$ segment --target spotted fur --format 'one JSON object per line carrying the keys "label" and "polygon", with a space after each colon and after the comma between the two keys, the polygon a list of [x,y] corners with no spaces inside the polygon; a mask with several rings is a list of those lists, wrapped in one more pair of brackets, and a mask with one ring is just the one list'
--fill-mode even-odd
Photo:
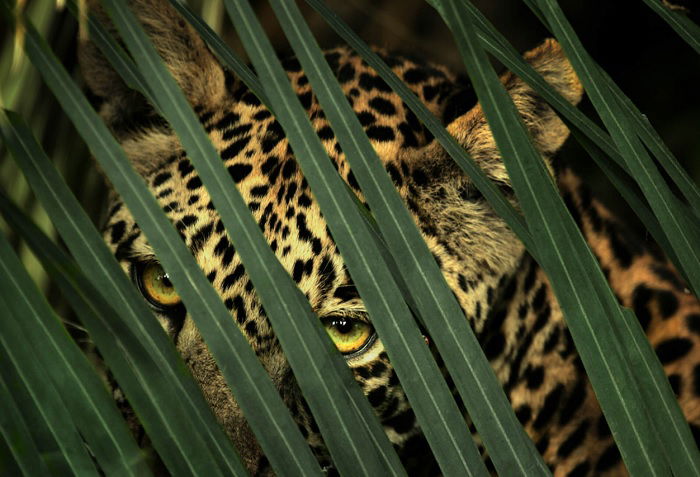
{"label": "spotted fur", "polygon": [[[363,60],[347,48],[336,48],[324,54],[367,134],[432,251],[514,407],[515,412],[556,476],[625,475],[624,469],[545,273],[416,117]],[[279,123],[244,84],[223,68],[192,29],[163,1],[131,1],[168,66],[194,108],[274,252],[319,316],[351,315],[367,321],[365,309]],[[321,464],[331,466],[329,455],[243,266],[202,183],[174,133],[139,94],[129,90],[90,42],[82,44],[81,63],[87,84],[101,100],[100,111],[201,266],[267,370]],[[700,337],[700,304],[687,290],[677,272],[655,246],[633,235],[590,195],[571,171],[561,170],[556,174],[563,195],[622,303],[634,309],[658,353],[694,433],[700,423],[700,370],[697,341]],[[379,52],[392,68],[459,141],[508,197],[515,201],[509,179],[482,112],[467,82],[441,67]],[[362,351],[349,357],[348,364],[413,475],[439,475],[416,419],[379,339]],[[156,314],[203,390],[206,399],[254,475],[267,475],[271,470],[195,325],[182,308],[178,313]],[[552,159],[567,137],[569,131],[542,99],[512,73],[501,77],[549,168],[557,169]],[[114,194],[103,235],[127,273],[156,256],[122,200]],[[338,172],[362,200],[362,193],[298,62],[293,58],[284,63],[289,79]],[[583,89],[557,43],[550,39],[524,56],[571,103],[579,102]],[[115,392],[128,415],[128,408],[115,385]]]}

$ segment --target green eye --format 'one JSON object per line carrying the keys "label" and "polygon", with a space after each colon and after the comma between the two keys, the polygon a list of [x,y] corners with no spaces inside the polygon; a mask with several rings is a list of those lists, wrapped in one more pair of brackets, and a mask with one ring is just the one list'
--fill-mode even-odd
{"label": "green eye", "polygon": [[161,308],[169,308],[180,304],[181,300],[179,295],[175,290],[167,274],[158,262],[148,262],[137,267],[135,272],[136,276],[136,281],[142,294],[155,306]]}
{"label": "green eye", "polygon": [[346,354],[350,354],[362,349],[374,336],[374,328],[368,323],[354,318],[339,316],[334,316],[321,319],[329,335],[341,353]]}

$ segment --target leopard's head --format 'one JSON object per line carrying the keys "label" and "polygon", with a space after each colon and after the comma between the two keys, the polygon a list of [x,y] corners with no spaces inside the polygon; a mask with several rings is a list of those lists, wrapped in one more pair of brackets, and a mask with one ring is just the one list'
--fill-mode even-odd
{"label": "leopard's head", "polygon": [[[279,123],[244,84],[224,68],[193,29],[163,0],[138,0],[130,3],[169,69],[200,118],[220,156],[272,248],[328,330],[385,427],[388,436],[400,449],[421,445],[422,436],[410,406],[328,229]],[[524,247],[410,110],[358,56],[346,47],[328,51],[326,56],[367,133],[474,328],[480,330],[495,299],[499,279],[515,270],[524,252]],[[329,463],[328,453],[255,291],[207,193],[174,132],[141,95],[129,89],[92,42],[81,44],[81,71],[91,91],[100,99],[99,111],[185,241],[271,377],[321,462]],[[220,423],[237,446],[252,473],[265,474],[270,468],[207,347],[157,260],[151,246],[120,197],[113,193],[103,236],[127,273],[131,275],[188,365]],[[446,126],[498,186],[514,201],[510,182],[483,113],[471,89],[446,69],[386,55],[395,71]],[[501,77],[547,164],[568,136],[568,130],[546,103],[518,78],[509,72]],[[361,191],[297,60],[285,61],[288,76],[340,175],[363,201]],[[556,42],[548,41],[526,54],[527,60],[569,101],[576,103],[582,95],[581,85]]]}

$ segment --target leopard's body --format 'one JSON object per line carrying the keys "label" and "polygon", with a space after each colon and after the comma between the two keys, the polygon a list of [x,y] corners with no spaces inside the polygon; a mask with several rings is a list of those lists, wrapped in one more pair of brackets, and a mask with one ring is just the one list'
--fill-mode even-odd
{"label": "leopard's body", "polygon": [[[413,216],[480,341],[519,418],[556,476],[622,475],[624,468],[544,272],[412,113],[363,60],[347,48],[328,50],[326,57],[380,157]],[[274,252],[320,317],[347,315],[367,320],[363,305],[279,123],[241,82],[224,70],[195,33],[162,2],[132,2],[178,82],[187,95]],[[85,44],[82,55],[84,75],[93,92],[104,99],[101,112],[173,222],[261,360],[321,462],[328,466],[329,456],[245,270],[227,235],[204,187],[173,132],[159,119],[141,98],[129,92],[91,44]],[[557,175],[561,191],[623,305],[633,307],[658,353],[690,424],[700,424],[700,361],[697,342],[700,337],[700,303],[687,290],[673,267],[653,246],[629,234],[601,204],[594,200],[570,170],[560,170]],[[512,199],[512,189],[482,113],[468,85],[447,70],[398,57],[385,56],[395,71]],[[409,458],[427,449],[422,433],[379,338],[347,361],[393,442],[419,474],[440,474],[432,458]],[[196,327],[183,309],[174,314],[158,314],[218,418],[254,474],[265,475],[271,470]],[[538,96],[512,74],[502,78],[548,164],[569,133]],[[119,197],[113,196],[104,237],[127,272],[155,258],[151,247]],[[299,64],[294,59],[285,63],[291,82],[341,176],[362,199],[362,193]],[[549,41],[525,56],[570,102],[579,101],[581,87],[555,42]]]}

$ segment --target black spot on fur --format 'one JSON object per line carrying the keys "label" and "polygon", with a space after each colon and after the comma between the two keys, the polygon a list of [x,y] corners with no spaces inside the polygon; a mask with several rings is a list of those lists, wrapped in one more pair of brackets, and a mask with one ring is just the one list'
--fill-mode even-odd
{"label": "black spot on fur", "polygon": [[652,291],[644,285],[639,285],[633,290],[632,301],[633,309],[643,329],[646,330],[651,320],[651,315],[647,306],[652,296]]}
{"label": "black spot on fur", "polygon": [[586,461],[579,463],[570,473],[569,473],[567,477],[583,477],[589,474],[590,464]]}
{"label": "black spot on fur", "polygon": [[419,167],[415,167],[411,173],[411,177],[413,181],[414,185],[419,186],[417,187],[422,187],[428,184],[428,177],[425,171]]}
{"label": "black spot on fur", "polygon": [[559,423],[563,425],[569,422],[575,415],[585,401],[587,381],[585,379],[579,378],[576,384],[567,397],[566,400],[561,407],[559,418]]}
{"label": "black spot on fur", "polygon": [[334,138],[335,136],[332,129],[328,126],[323,126],[322,128],[317,131],[317,134],[321,140],[330,140]]}
{"label": "black spot on fur", "polygon": [[228,167],[228,171],[235,183],[239,183],[249,175],[252,170],[252,166],[249,164],[242,163],[238,163],[232,165]]}
{"label": "black spot on fur", "polygon": [[532,368],[528,368],[525,373],[526,385],[530,390],[538,389],[542,384],[544,380],[545,372],[543,366],[537,366]]}
{"label": "black spot on fur", "polygon": [[532,411],[529,405],[525,404],[521,404],[515,411],[516,416],[521,424],[523,425],[527,424],[530,420],[532,416]]}
{"label": "black spot on fur", "polygon": [[618,447],[613,443],[602,453],[596,464],[596,471],[601,473],[612,468],[614,466],[621,460],[621,456]]}
{"label": "black spot on fur", "polygon": [[401,147],[406,148],[412,148],[419,147],[419,143],[418,139],[415,134],[410,127],[407,122],[403,122],[399,124],[398,128],[404,139]]}
{"label": "black spot on fur", "polygon": [[394,183],[397,187],[401,187],[403,184],[403,178],[401,174],[394,164],[393,162],[387,162],[385,166],[386,170]]}
{"label": "black spot on fur", "polygon": [[350,63],[346,63],[339,69],[338,73],[337,78],[341,83],[345,83],[350,81],[354,79],[355,75],[355,69]]}
{"label": "black spot on fur", "polygon": [[378,76],[367,73],[361,73],[359,81],[359,86],[366,91],[370,91],[375,88],[380,91],[385,92],[392,92],[391,88]]}
{"label": "black spot on fur", "polygon": [[411,430],[412,430],[415,425],[415,415],[412,409],[409,408],[396,416],[384,421],[383,424],[386,426],[392,427],[397,433],[402,434],[406,433]]}
{"label": "black spot on fur", "polygon": [[696,365],[695,365],[692,372],[693,376],[693,384],[692,382],[694,395],[696,396],[700,396],[700,364]]}
{"label": "black spot on fur", "polygon": [[536,311],[541,309],[544,305],[546,298],[547,286],[544,284],[540,286],[540,287],[536,293],[532,301],[532,308]]}
{"label": "black spot on fur", "polygon": [[674,394],[679,395],[680,395],[681,391],[681,385],[682,383],[681,376],[677,374],[672,374],[667,377],[669,378],[668,379],[669,383],[673,390]]}
{"label": "black spot on fur", "polygon": [[657,265],[652,265],[652,270],[659,278],[672,284],[675,289],[681,291],[685,288],[685,284],[679,279],[678,275],[665,266]]}
{"label": "black spot on fur", "polygon": [[298,95],[297,96],[303,108],[307,110],[310,109],[312,101],[312,93],[310,92],[306,92]]}
{"label": "black spot on fur", "polygon": [[222,139],[227,141],[239,136],[247,134],[252,129],[252,124],[248,123],[249,124],[244,124],[236,127],[232,129],[225,131],[222,135]]}
{"label": "black spot on fur", "polygon": [[657,344],[655,350],[662,364],[667,364],[682,358],[690,351],[693,345],[689,339],[683,338],[669,338]]}
{"label": "black spot on fur", "polygon": [[252,118],[256,121],[262,121],[272,116],[271,112],[266,109],[263,109],[255,114]]}
{"label": "black spot on fur", "polygon": [[631,266],[633,258],[636,253],[635,248],[629,242],[623,242],[622,235],[613,224],[608,223],[608,235],[613,254],[621,267],[628,268]]}
{"label": "black spot on fur", "polygon": [[198,188],[202,187],[202,183],[200,178],[198,177],[200,176],[195,176],[186,183],[186,185],[187,189],[192,190],[198,189]]}
{"label": "black spot on fur", "polygon": [[192,172],[194,171],[194,168],[191,163],[188,159],[184,158],[184,159],[180,160],[178,164],[178,169],[182,178],[184,178]]}
{"label": "black spot on fur", "polygon": [[663,319],[667,319],[674,315],[678,309],[679,305],[678,300],[675,295],[671,292],[666,290],[660,290],[656,293],[657,301],[659,308],[660,312]]}
{"label": "black spot on fur", "polygon": [[564,390],[564,386],[562,384],[558,384],[555,388],[548,393],[534,423],[534,427],[537,429],[542,429],[552,418],[559,407],[560,400]]}
{"label": "black spot on fur", "polygon": [[419,83],[425,81],[428,77],[425,71],[421,69],[417,68],[413,68],[404,72],[403,78],[406,83],[413,84]]}
{"label": "black spot on fur", "polygon": [[274,168],[278,166],[279,161],[277,157],[275,156],[270,156],[261,166],[261,172],[266,175],[270,175],[270,174]]}
{"label": "black spot on fur", "polygon": [[396,115],[396,109],[390,101],[378,96],[371,99],[368,104],[372,108],[381,114],[386,115]]}
{"label": "black spot on fur", "polygon": [[296,260],[294,265],[293,270],[292,276],[295,282],[298,283],[300,282],[303,276],[304,270],[304,262],[301,260]]}
{"label": "black spot on fur", "polygon": [[292,160],[286,160],[282,169],[282,177],[286,179],[287,179],[291,178],[294,173],[296,172],[297,168],[297,166],[296,161]]}
{"label": "black spot on fur", "polygon": [[574,432],[573,431],[560,446],[557,451],[557,455],[562,458],[566,458],[579,446],[580,446],[584,439],[590,423],[588,420],[583,420],[579,425]]}
{"label": "black spot on fur", "polygon": [[213,125],[214,129],[221,130],[225,130],[233,126],[239,121],[240,117],[239,115],[232,112],[227,112],[223,117],[223,118],[218,121]]}
{"label": "black spot on fur", "polygon": [[259,106],[262,104],[258,97],[251,93],[252,92],[246,92],[241,99],[241,101],[247,105],[252,106]]}
{"label": "black spot on fur", "polygon": [[116,244],[123,236],[125,231],[126,223],[123,221],[118,221],[111,226],[110,236],[112,244]]}
{"label": "black spot on fur", "polygon": [[687,327],[691,331],[696,334],[700,334],[700,314],[694,313],[695,314],[690,314],[685,317]]}
{"label": "black spot on fur", "polygon": [[476,105],[477,101],[476,95],[471,87],[461,90],[449,98],[443,113],[443,120],[444,124],[449,124],[457,118],[465,114]]}
{"label": "black spot on fur", "polygon": [[394,130],[390,127],[386,126],[369,126],[366,131],[368,137],[373,140],[384,142],[393,141],[395,138]]}
{"label": "black spot on fur", "polygon": [[368,400],[373,407],[377,407],[385,401],[386,397],[386,388],[383,386],[378,386],[378,387],[370,391],[367,395]]}
{"label": "black spot on fur", "polygon": [[188,227],[192,225],[197,222],[197,217],[194,215],[189,214],[184,216],[180,219],[179,224],[181,223],[184,227]]}
{"label": "black spot on fur", "polygon": [[154,178],[153,183],[152,183],[154,187],[157,187],[161,185],[166,181],[170,179],[173,176],[168,172],[164,172],[159,174]]}
{"label": "black spot on fur", "polygon": [[335,289],[334,296],[344,302],[349,301],[353,299],[359,298],[359,293],[354,285],[343,285]]}
{"label": "black spot on fur", "polygon": [[505,338],[501,332],[497,331],[492,335],[489,338],[483,346],[486,357],[490,360],[497,358],[502,353],[505,346]]}
{"label": "black spot on fur", "polygon": [[209,224],[204,226],[197,231],[192,237],[190,246],[193,251],[201,250],[205,244],[211,236],[213,232],[213,224]]}
{"label": "black spot on fur", "polygon": [[230,289],[234,285],[242,278],[245,272],[244,264],[240,263],[236,267],[233,272],[227,275],[222,282],[221,287],[222,291],[226,291]]}
{"label": "black spot on fur", "polygon": [[376,117],[371,112],[367,111],[364,111],[357,113],[357,116],[359,121],[363,127],[366,127],[376,122]]}
{"label": "black spot on fur", "polygon": [[269,186],[265,185],[259,185],[261,186],[256,186],[252,188],[251,188],[250,192],[253,197],[255,197],[260,198],[265,196],[269,190]]}

